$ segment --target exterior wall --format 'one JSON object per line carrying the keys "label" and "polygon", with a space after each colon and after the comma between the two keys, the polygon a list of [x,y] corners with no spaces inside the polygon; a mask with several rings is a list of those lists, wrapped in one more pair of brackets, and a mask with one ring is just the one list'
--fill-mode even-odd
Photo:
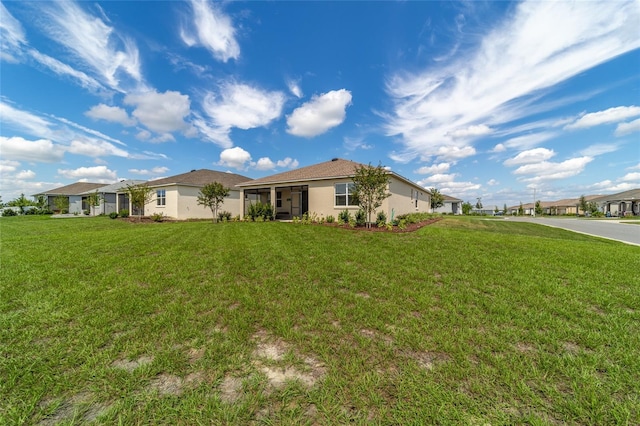
{"label": "exterior wall", "polygon": [[456,201],[444,201],[444,205],[436,209],[434,209],[434,213],[458,214],[462,214],[462,210],[461,206],[462,202]]}
{"label": "exterior wall", "polygon": [[[165,217],[169,217],[181,220],[192,219],[212,219],[212,214],[210,209],[206,206],[198,205],[197,200],[201,188],[196,187],[172,185],[170,186],[153,188],[153,195],[152,200],[149,204],[145,205],[145,215],[148,216],[158,213],[162,213]],[[231,190],[229,195],[220,206],[219,211],[230,211],[233,217],[239,215],[241,210],[240,193],[236,190]],[[157,190],[165,189],[166,202],[164,206],[158,206],[156,196]]]}
{"label": "exterior wall", "polygon": [[83,214],[82,205],[82,196],[76,195],[73,195],[69,196],[69,213],[72,214],[76,213],[81,214]]}
{"label": "exterior wall", "polygon": [[102,213],[108,215],[113,212],[117,212],[116,197],[116,193],[104,193],[106,194],[101,194],[103,198],[101,201],[101,205],[98,211],[98,214]]}
{"label": "exterior wall", "polygon": [[[389,191],[393,195],[385,199],[382,206],[378,211],[383,210],[386,214],[389,221],[399,215],[419,212],[426,213],[430,212],[430,195],[425,189],[419,190],[415,187],[404,182],[394,177],[390,177]],[[417,203],[416,200],[416,192],[417,194]]]}

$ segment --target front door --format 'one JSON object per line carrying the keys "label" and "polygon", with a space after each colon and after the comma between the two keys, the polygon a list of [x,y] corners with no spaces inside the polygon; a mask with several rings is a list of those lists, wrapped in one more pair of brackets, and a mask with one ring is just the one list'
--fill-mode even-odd
{"label": "front door", "polygon": [[291,194],[291,211],[292,217],[296,217],[300,218],[302,213],[302,193],[299,191],[292,191]]}

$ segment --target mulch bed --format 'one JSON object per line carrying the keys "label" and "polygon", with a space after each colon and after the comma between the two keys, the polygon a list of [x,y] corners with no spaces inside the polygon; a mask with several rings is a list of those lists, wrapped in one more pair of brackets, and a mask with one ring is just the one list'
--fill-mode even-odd
{"label": "mulch bed", "polygon": [[404,229],[400,229],[399,227],[395,226],[390,230],[385,227],[378,227],[374,224],[371,228],[361,227],[355,227],[353,228],[348,225],[344,225],[335,223],[324,223],[323,226],[327,226],[338,227],[349,230],[367,232],[385,232],[400,233],[413,232],[425,226],[429,225],[438,221],[443,218],[438,217],[415,223],[407,224]]}

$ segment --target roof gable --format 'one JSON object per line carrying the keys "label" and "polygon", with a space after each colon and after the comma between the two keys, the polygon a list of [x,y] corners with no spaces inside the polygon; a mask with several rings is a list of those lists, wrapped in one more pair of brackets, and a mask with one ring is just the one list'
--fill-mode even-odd
{"label": "roof gable", "polygon": [[95,190],[102,187],[107,186],[107,184],[99,183],[81,182],[77,182],[72,184],[57,188],[52,189],[48,191],[42,192],[34,195],[79,195],[86,192]]}
{"label": "roof gable", "polygon": [[240,186],[249,186],[266,184],[271,183],[297,182],[302,181],[328,179],[341,177],[354,176],[357,166],[364,166],[362,164],[348,160],[340,159],[334,159],[329,161],[308,166],[253,180],[239,185]]}
{"label": "roof gable", "polygon": [[154,187],[172,185],[182,185],[202,187],[207,184],[214,182],[220,183],[226,187],[233,187],[239,183],[249,181],[252,179],[238,174],[217,171],[206,169],[200,169],[189,172],[169,177],[147,182],[147,186]]}

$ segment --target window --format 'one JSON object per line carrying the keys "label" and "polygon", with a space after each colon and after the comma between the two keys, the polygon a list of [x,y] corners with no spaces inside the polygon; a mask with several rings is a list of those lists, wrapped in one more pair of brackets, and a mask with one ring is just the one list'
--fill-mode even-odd
{"label": "window", "polygon": [[162,190],[157,190],[156,195],[157,202],[157,206],[165,206],[166,204],[166,193],[164,189]]}
{"label": "window", "polygon": [[351,183],[340,183],[335,185],[335,206],[356,206],[357,204],[354,199],[353,194],[355,188],[355,184]]}
{"label": "window", "polygon": [[282,193],[281,191],[277,191],[276,194],[276,206],[277,208],[281,208],[282,206]]}

